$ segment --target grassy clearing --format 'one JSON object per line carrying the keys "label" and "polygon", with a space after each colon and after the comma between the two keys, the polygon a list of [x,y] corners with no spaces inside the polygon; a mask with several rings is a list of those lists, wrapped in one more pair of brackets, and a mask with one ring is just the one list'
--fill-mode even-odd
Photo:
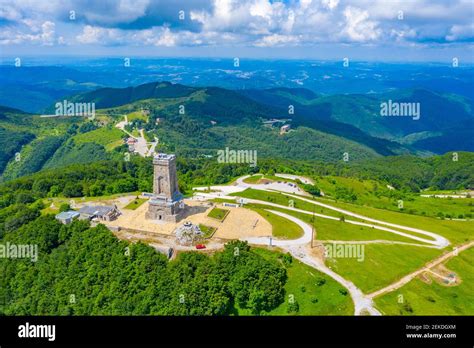
{"label": "grassy clearing", "polygon": [[255,174],[243,180],[245,183],[252,184],[257,184],[259,180],[260,180],[264,177],[263,174]]}
{"label": "grassy clearing", "polygon": [[74,136],[73,139],[76,144],[89,143],[89,142],[96,143],[102,145],[109,151],[118,146],[122,145],[122,138],[124,134],[122,131],[114,127],[103,127],[92,131]]}
{"label": "grassy clearing", "polygon": [[462,219],[466,218],[470,218],[474,216],[474,200],[467,198],[446,198],[422,197],[415,195],[408,195],[402,199],[403,205],[402,210],[398,206],[398,199],[383,197],[378,198],[373,196],[367,195],[358,198],[356,204],[408,214],[412,215],[434,217],[442,216],[448,218],[458,218]]}
{"label": "grassy clearing", "polygon": [[215,207],[209,212],[208,217],[210,217],[216,219],[220,221],[223,221],[227,215],[230,211],[230,210]]}
{"label": "grassy clearing", "polygon": [[398,280],[404,276],[420,268],[425,264],[443,253],[443,251],[437,249],[413,246],[401,245],[371,244],[364,245],[364,260],[359,262],[356,258],[330,258],[326,259],[326,264],[333,270],[345,278],[350,280],[364,292],[369,293],[384,287]]}
{"label": "grassy clearing", "polygon": [[204,234],[204,238],[211,238],[215,232],[216,230],[216,228],[208,226],[201,224],[199,224],[200,231],[201,230]]}
{"label": "grassy clearing", "polygon": [[243,180],[245,183],[252,184],[258,184],[260,180],[264,179],[265,180],[273,182],[287,182],[296,183],[296,181],[292,179],[284,178],[273,175],[255,174]]}
{"label": "grassy clearing", "polygon": [[127,116],[128,121],[130,122],[134,120],[141,120],[145,122],[147,122],[148,118],[146,115],[142,114],[142,112],[140,111],[134,111],[136,112],[129,113]]}
{"label": "grassy clearing", "polygon": [[[358,241],[375,240],[398,241],[412,243],[418,243],[412,239],[384,231],[366,227],[358,226],[344,222],[316,217],[315,222],[316,231],[315,238],[317,240],[335,240],[348,241],[353,240]],[[244,207],[251,208],[253,207],[263,209],[270,209],[283,212],[293,216],[311,225],[313,222],[311,215],[301,213],[281,208],[256,204],[249,204]]]}
{"label": "grassy clearing", "polygon": [[[322,214],[339,218],[344,215],[336,211],[315,205],[309,202],[294,198],[282,193],[275,193],[252,189],[247,189],[247,190],[233,194],[233,195],[275,203],[284,206],[289,206],[288,201],[293,200],[293,205],[295,208],[305,210],[309,212],[313,212]],[[329,199],[317,199],[317,201],[337,207],[343,208],[356,213],[370,217],[374,217],[366,214],[364,209],[359,209],[362,207],[352,204],[343,203],[327,200]],[[399,240],[413,242],[411,239],[404,240],[405,238],[388,232],[384,232],[377,230],[383,235],[388,237],[381,239],[394,240]],[[365,222],[365,220],[353,217],[345,217],[348,219],[355,221]],[[387,221],[382,213],[377,218],[383,221]],[[410,216],[406,214],[402,215],[412,217],[416,220],[422,218],[417,216]],[[423,226],[421,222],[411,227],[418,227]],[[324,224],[330,220],[321,218]],[[319,239],[330,239],[328,235]],[[420,235],[421,237],[429,239],[430,237],[424,235]],[[409,234],[417,235],[416,231]],[[356,235],[354,240],[359,240]],[[394,221],[395,223],[399,223],[399,221]],[[399,231],[406,232],[403,229]],[[373,239],[369,237],[368,240]]]}
{"label": "grassy clearing", "polygon": [[236,201],[235,200],[227,199],[217,198],[213,198],[215,199],[211,199],[210,201],[216,203],[227,203],[236,204]]}
{"label": "grassy clearing", "polygon": [[373,191],[375,187],[383,185],[372,180],[365,180],[354,178],[344,177],[326,176],[323,177],[319,177],[313,178],[315,186],[322,190],[326,195],[335,196],[337,187],[346,187],[350,188],[359,196],[361,196],[368,192]]}
{"label": "grassy clearing", "polygon": [[418,216],[378,209],[370,207],[363,207],[352,204],[339,202],[335,203],[331,202],[330,204],[365,216],[410,227],[418,228],[440,234],[449,240],[454,244],[460,244],[474,239],[474,221],[463,221],[443,220],[434,218]]}
{"label": "grassy clearing", "polygon": [[[293,207],[299,209],[322,214],[337,217],[339,218],[342,214],[330,209],[327,209],[313,204],[287,195],[283,193],[271,192],[253,189],[247,189],[243,191],[231,194],[233,196],[237,196],[251,199],[255,199],[273,203],[281,205],[285,207],[290,206],[290,201],[293,201]],[[354,221],[359,219],[353,218]]]}
{"label": "grassy clearing", "polygon": [[141,198],[137,198],[132,201],[126,206],[125,205],[124,209],[135,210],[139,207],[145,202],[147,201],[147,199]]}
{"label": "grassy clearing", "polygon": [[288,315],[293,313],[288,313],[288,302],[291,297],[298,303],[299,310],[292,315],[353,315],[354,308],[350,294],[343,295],[340,291],[345,290],[341,285],[328,276],[294,259],[290,264],[282,262],[282,253],[261,248],[252,248],[254,252],[269,260],[272,260],[281,264],[287,269],[288,279],[285,285],[285,301],[275,309],[268,313],[268,315]]}
{"label": "grassy clearing", "polygon": [[268,221],[272,226],[272,235],[280,239],[295,239],[299,238],[303,236],[303,232],[302,228],[295,223],[285,218],[269,212],[263,209],[254,207],[250,209],[252,209]]}
{"label": "grassy clearing", "polygon": [[[474,247],[460,253],[459,256],[450,259],[445,265],[448,269],[457,273],[457,276],[461,278],[462,282],[456,286],[445,286],[434,281],[430,284],[425,283],[421,279],[416,278],[401,288],[397,290],[374,299],[377,306],[385,315],[474,315],[474,302],[472,299],[474,292]],[[399,303],[399,295],[403,295],[403,303]]]}
{"label": "grassy clearing", "polygon": [[[435,198],[427,197],[421,197],[417,194],[409,193],[403,193],[396,190],[390,190],[385,184],[372,180],[366,180],[351,178],[328,176],[315,178],[315,185],[323,191],[326,196],[343,200],[338,194],[338,189],[344,188],[354,193],[358,198],[351,203],[359,205],[368,206],[380,209],[384,209],[416,215],[436,217],[441,214],[449,218],[469,218],[474,216],[474,200],[470,199]],[[399,209],[398,204],[400,198],[403,202],[403,209]],[[448,191],[450,195],[453,191]],[[429,194],[424,191],[423,194]]]}

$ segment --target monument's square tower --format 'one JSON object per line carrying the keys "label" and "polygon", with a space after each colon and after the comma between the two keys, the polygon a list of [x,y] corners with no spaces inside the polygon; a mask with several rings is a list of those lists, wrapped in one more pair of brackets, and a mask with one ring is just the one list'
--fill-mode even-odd
{"label": "monument's square tower", "polygon": [[149,202],[149,208],[146,214],[146,219],[160,220],[168,222],[177,222],[181,219],[184,212],[184,203],[180,191],[179,193],[176,169],[176,156],[173,154],[167,154],[161,153],[154,156],[153,161],[154,170],[153,185],[153,196]]}

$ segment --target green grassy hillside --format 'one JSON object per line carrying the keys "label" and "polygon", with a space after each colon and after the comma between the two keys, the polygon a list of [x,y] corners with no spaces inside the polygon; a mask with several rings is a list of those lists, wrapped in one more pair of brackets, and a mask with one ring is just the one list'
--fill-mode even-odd
{"label": "green grassy hillside", "polygon": [[428,284],[417,277],[404,286],[397,290],[381,296],[375,299],[376,304],[383,314],[390,315],[474,315],[474,303],[471,299],[474,292],[474,268],[473,264],[474,256],[474,247],[462,252],[458,256],[451,259],[444,264],[450,271],[455,272],[461,283],[454,286],[448,286],[439,283],[432,278],[431,284]]}

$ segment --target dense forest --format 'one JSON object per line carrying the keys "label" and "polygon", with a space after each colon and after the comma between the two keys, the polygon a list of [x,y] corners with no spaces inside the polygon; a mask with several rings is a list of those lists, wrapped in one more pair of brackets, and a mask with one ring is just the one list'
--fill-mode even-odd
{"label": "dense forest", "polygon": [[271,310],[284,301],[284,286],[287,279],[286,269],[280,263],[267,260],[252,252],[246,242],[235,241],[226,244],[225,249],[210,256],[200,253],[180,253],[176,260],[170,261],[150,247],[142,243],[132,244],[119,240],[103,225],[92,228],[84,221],[76,221],[69,225],[63,225],[56,221],[53,216],[31,217],[5,234],[1,242],[6,245],[38,245],[38,255],[36,263],[29,259],[0,259],[0,269],[2,273],[0,291],[0,315],[200,315],[237,315],[239,309],[246,309],[257,315]]}

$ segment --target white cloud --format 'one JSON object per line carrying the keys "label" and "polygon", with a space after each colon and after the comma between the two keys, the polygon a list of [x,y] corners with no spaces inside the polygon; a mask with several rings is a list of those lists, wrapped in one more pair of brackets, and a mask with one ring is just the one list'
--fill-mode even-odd
{"label": "white cloud", "polygon": [[295,44],[299,42],[299,40],[297,36],[287,35],[273,34],[264,37],[256,42],[255,41],[255,46],[261,47],[265,47],[280,46],[290,44]]}
{"label": "white cloud", "polygon": [[111,33],[110,34],[110,29],[105,29],[103,28],[86,25],[83,29],[82,33],[76,36],[77,41],[84,44],[92,44],[101,42],[106,44],[105,40],[107,40]]}
{"label": "white cloud", "polygon": [[41,23],[32,22],[30,32],[25,32],[14,29],[9,28],[1,32],[0,37],[0,44],[6,45],[13,44],[20,44],[29,43],[42,45],[47,46],[51,46],[58,42],[57,41],[55,35],[55,23],[50,21],[46,21]]}
{"label": "white cloud", "polygon": [[322,0],[322,4],[327,8],[330,10],[331,10],[335,9],[338,5],[339,4],[339,0]]}
{"label": "white cloud", "polygon": [[461,25],[453,25],[450,29],[449,35],[446,36],[446,40],[449,41],[463,40],[470,39],[474,39],[474,23],[469,23],[471,24]]}
{"label": "white cloud", "polygon": [[350,40],[360,42],[368,41],[377,39],[381,34],[381,29],[378,28],[378,22],[376,21],[369,20],[369,15],[368,11],[361,10],[361,9],[350,6],[345,8],[343,14],[346,21],[344,32]]}
{"label": "white cloud", "polygon": [[[227,44],[249,46],[308,45],[323,43],[353,43],[396,44],[425,42],[454,43],[458,41],[474,40],[472,18],[472,0],[389,0],[299,0],[283,1],[261,0],[187,0],[178,3],[174,0],[107,0],[95,1],[73,0],[0,0],[0,36],[3,43],[10,44],[30,42],[45,45],[75,42],[82,44],[105,45],[143,45],[156,46],[223,45]],[[186,21],[178,21],[179,9],[186,9]],[[76,11],[76,21],[69,21],[69,10]],[[397,20],[398,11],[403,11],[404,20]],[[55,31],[60,32],[60,38],[55,39]]]}

